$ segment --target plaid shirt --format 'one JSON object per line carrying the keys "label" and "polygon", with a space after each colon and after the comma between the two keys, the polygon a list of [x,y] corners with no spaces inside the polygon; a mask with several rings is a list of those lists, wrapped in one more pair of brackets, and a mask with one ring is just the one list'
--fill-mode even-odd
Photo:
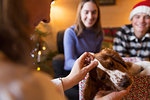
{"label": "plaid shirt", "polygon": [[114,39],[113,49],[119,53],[121,55],[119,56],[126,57],[137,57],[141,59],[142,60],[146,60],[150,61],[150,30],[148,33],[147,32],[143,38],[142,36],[142,39],[135,38],[137,37],[134,34],[134,30],[131,24],[128,25],[126,25],[122,27],[121,28],[116,34],[115,38]]}

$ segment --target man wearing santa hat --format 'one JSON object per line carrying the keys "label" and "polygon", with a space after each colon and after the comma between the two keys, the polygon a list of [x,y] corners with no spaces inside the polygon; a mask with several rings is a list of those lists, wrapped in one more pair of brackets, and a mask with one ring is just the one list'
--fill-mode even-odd
{"label": "man wearing santa hat", "polygon": [[141,60],[145,60],[150,61],[150,0],[147,0],[140,2],[134,6],[130,14],[129,19],[131,22],[131,24],[122,26],[120,30],[118,31],[114,40],[113,49],[119,53],[121,57],[137,57],[141,59]]}

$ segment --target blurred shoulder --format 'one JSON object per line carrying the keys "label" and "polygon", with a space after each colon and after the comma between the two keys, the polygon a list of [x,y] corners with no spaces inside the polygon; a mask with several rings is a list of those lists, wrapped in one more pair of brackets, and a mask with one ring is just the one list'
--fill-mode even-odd
{"label": "blurred shoulder", "polygon": [[44,99],[46,100],[66,100],[63,94],[62,95],[58,88],[55,84],[51,82],[52,78],[49,74],[43,72],[33,71],[33,73],[32,73],[35,78],[38,82],[39,84],[40,82],[40,86],[41,86],[44,93],[44,97],[48,99]]}

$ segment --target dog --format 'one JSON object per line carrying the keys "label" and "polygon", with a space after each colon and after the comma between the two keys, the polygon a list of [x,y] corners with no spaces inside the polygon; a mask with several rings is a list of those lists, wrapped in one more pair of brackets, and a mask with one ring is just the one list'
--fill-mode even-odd
{"label": "dog", "polygon": [[85,87],[83,92],[83,96],[84,100],[93,100],[93,98],[97,95],[95,94],[99,91],[105,91],[104,93],[102,92],[101,95],[102,96],[106,95],[111,92],[116,91],[120,91],[126,89],[131,86],[133,82],[133,78],[131,73],[127,70],[131,69],[131,67],[133,64],[129,62],[125,62],[122,58],[123,57],[120,57],[118,53],[111,49],[107,48],[105,49],[104,49],[100,52],[96,54],[94,54],[95,59],[94,60],[94,61],[98,61],[98,66],[90,71],[89,74],[89,75],[86,81]]}

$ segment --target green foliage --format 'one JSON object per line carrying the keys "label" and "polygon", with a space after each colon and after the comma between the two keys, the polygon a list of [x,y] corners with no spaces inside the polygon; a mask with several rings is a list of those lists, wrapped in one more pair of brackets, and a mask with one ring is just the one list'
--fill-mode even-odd
{"label": "green foliage", "polygon": [[45,37],[50,33],[40,31],[39,29],[36,29],[35,32],[36,33],[41,37]]}
{"label": "green foliage", "polygon": [[33,39],[35,42],[35,47],[31,53],[31,55],[34,60],[34,65],[36,69],[39,67],[40,67],[40,71],[46,72],[47,73],[51,75],[52,77],[54,74],[54,72],[52,66],[51,61],[53,57],[54,56],[55,56],[57,52],[51,52],[48,47],[46,43],[42,38],[47,36],[49,33],[43,32],[41,30],[37,29],[35,31],[35,39]]}

